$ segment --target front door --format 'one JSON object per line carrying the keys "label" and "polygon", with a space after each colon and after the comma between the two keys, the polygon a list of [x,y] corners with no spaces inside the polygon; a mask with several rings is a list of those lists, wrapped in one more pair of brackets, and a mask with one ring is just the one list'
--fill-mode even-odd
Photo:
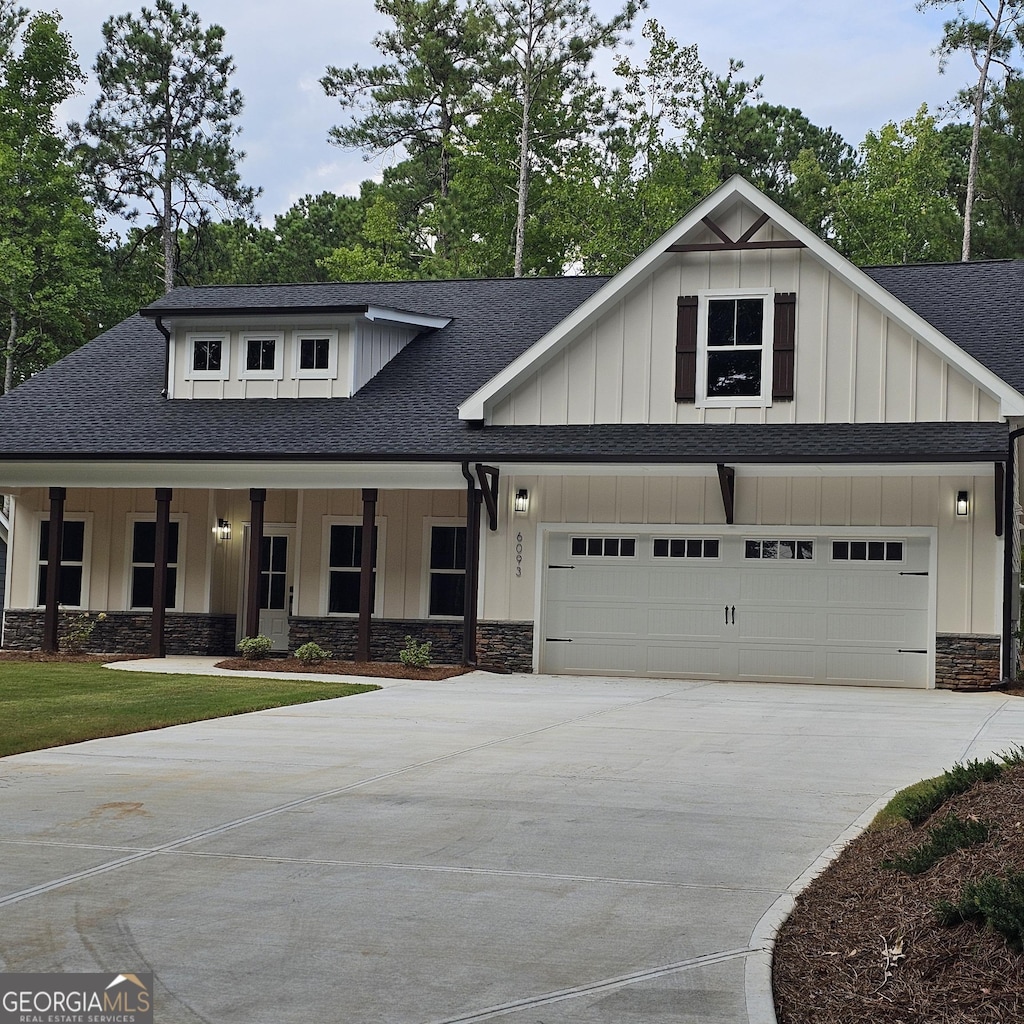
{"label": "front door", "polygon": [[292,560],[291,543],[293,531],[289,529],[269,527],[264,532],[261,546],[259,600],[260,605],[259,632],[271,639],[274,651],[287,652],[289,645],[289,619],[292,609]]}

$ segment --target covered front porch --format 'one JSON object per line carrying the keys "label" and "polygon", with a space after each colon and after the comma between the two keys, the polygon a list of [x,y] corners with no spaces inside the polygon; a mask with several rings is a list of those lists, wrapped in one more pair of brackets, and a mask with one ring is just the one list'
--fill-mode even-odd
{"label": "covered front porch", "polygon": [[[4,647],[57,650],[68,621],[103,614],[89,639],[92,649],[147,654],[231,654],[242,637],[265,634],[282,655],[312,641],[352,661],[396,660],[407,636],[430,644],[436,662],[531,669],[533,623],[479,622],[481,535],[503,515],[497,471],[483,465],[435,463],[366,467],[325,464],[316,466],[192,465],[108,468],[109,480],[73,467],[46,467],[50,481],[62,471],[67,485],[38,485],[29,466],[16,489],[11,533],[17,564],[37,569],[13,581],[5,612]],[[160,485],[145,487],[159,474]],[[163,607],[152,595],[164,593]]]}

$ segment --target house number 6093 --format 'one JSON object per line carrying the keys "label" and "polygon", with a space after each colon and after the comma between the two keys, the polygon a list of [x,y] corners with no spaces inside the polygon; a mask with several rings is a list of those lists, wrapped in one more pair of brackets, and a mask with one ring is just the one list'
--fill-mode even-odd
{"label": "house number 6093", "polygon": [[522,577],[523,546],[523,536],[521,532],[517,533],[516,556],[516,577]]}

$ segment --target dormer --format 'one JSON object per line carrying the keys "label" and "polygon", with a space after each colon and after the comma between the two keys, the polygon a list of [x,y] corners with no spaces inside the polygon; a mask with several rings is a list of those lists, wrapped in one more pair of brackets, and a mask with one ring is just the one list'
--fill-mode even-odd
{"label": "dormer", "polygon": [[142,310],[142,315],[152,318],[167,340],[166,394],[171,399],[350,398],[421,333],[444,328],[451,319],[371,304],[311,307],[189,307],[176,304],[170,309],[159,300]]}

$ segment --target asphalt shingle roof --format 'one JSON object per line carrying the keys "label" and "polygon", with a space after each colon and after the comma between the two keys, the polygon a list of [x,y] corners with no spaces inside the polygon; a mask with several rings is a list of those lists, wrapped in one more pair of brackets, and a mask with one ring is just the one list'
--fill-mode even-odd
{"label": "asphalt shingle roof", "polygon": [[[1005,449],[1006,424],[921,423],[694,426],[623,424],[590,426],[474,427],[458,420],[456,406],[595,292],[606,278],[580,278],[181,288],[120,324],[0,399],[0,458],[78,458],[405,459],[469,459],[687,462],[995,461]],[[189,310],[344,308],[372,304],[453,319],[449,327],[421,335],[350,399],[170,400],[162,398],[165,341],[151,317]],[[1009,310],[1016,311],[1024,263],[871,269],[869,273],[978,358],[1024,389],[1024,371],[1000,348],[1008,337],[1014,351],[1024,351],[1016,341],[1024,319],[1009,320]]]}

